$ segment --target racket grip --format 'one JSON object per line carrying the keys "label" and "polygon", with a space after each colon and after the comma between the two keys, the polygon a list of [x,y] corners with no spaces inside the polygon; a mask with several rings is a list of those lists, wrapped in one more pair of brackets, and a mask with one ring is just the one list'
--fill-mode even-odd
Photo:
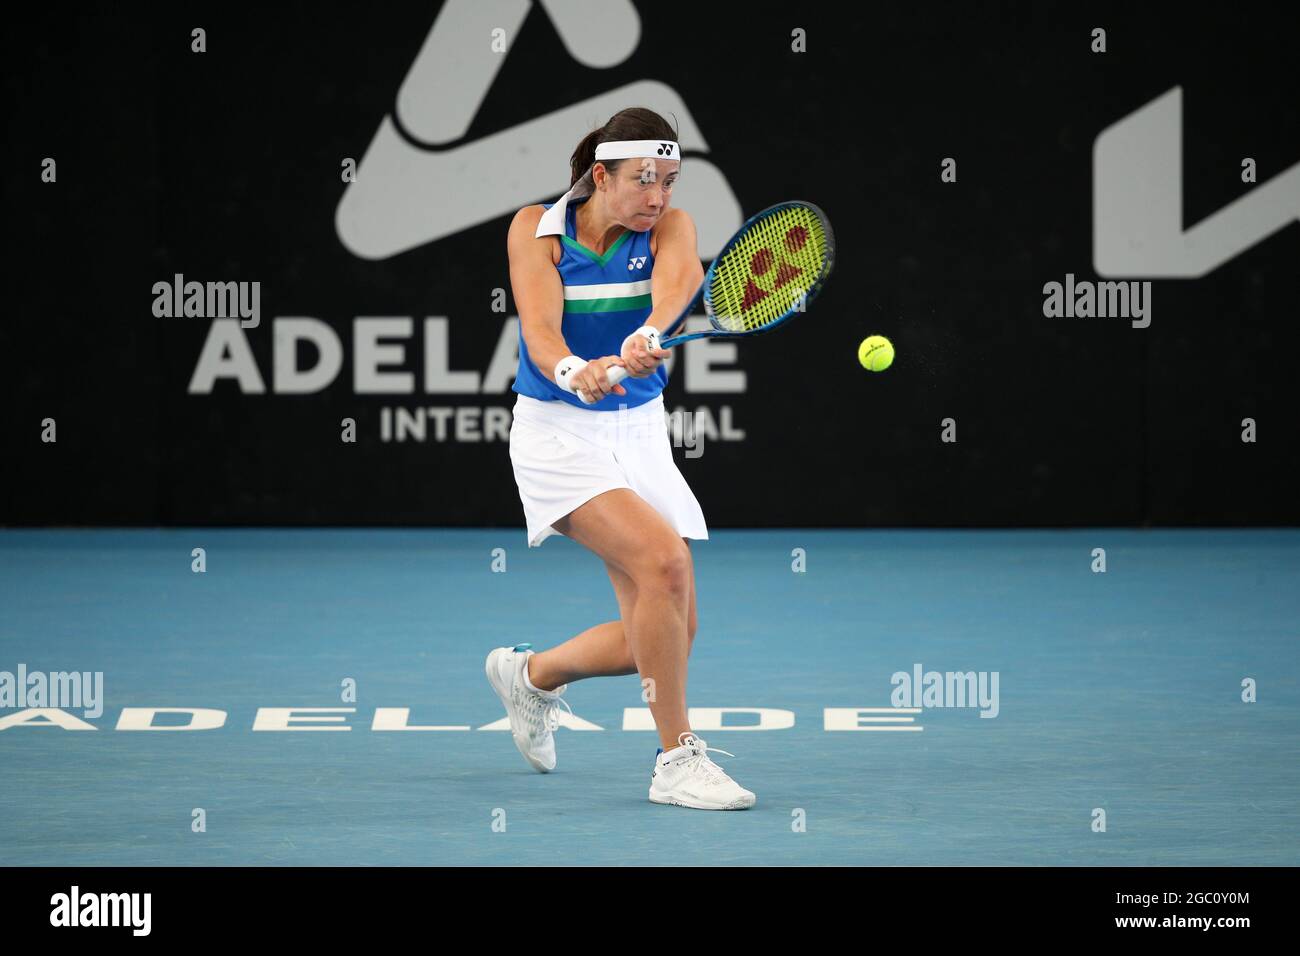
{"label": "racket grip", "polygon": [[[627,377],[627,370],[621,366],[612,366],[606,369],[606,377],[608,382],[612,385],[617,384]],[[580,390],[577,393],[580,399],[586,404],[594,404],[594,401],[588,400],[584,391]]]}
{"label": "racket grip", "polygon": [[[647,339],[648,344],[651,349],[661,349],[659,329],[648,326],[643,326],[626,337],[619,352],[626,349],[628,343],[635,335],[641,335]],[[626,368],[621,366],[612,366],[606,369],[607,381],[612,385],[622,382],[629,374]]]}

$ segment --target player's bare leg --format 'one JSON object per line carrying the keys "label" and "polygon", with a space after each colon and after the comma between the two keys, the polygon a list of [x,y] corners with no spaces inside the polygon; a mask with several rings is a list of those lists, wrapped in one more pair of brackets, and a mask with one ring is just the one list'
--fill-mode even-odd
{"label": "player's bare leg", "polygon": [[[620,619],[596,625],[556,647],[533,655],[529,661],[529,678],[537,688],[549,690],[590,677],[630,675],[638,672],[624,623],[631,620],[636,601],[636,584],[632,578],[615,565],[606,562],[606,568],[614,588],[620,611]],[[688,619],[688,656],[695,635],[697,620],[695,585],[692,567]],[[682,540],[689,547],[689,539]]]}
{"label": "player's bare leg", "polygon": [[[678,735],[690,731],[686,707],[686,669],[689,646],[688,627],[692,591],[692,564],[689,548],[654,508],[629,489],[615,489],[596,496],[555,525],[558,530],[592,550],[629,579],[635,585],[623,618],[625,638],[637,671],[647,683],[648,702],[665,751],[678,746]],[[595,639],[610,641],[608,630]]]}

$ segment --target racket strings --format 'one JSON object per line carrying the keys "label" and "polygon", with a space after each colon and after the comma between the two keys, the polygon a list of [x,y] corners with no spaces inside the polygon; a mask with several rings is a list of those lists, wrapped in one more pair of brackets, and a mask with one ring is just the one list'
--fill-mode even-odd
{"label": "racket strings", "polygon": [[706,300],[706,307],[715,327],[728,332],[748,332],[772,324],[790,313],[822,276],[829,250],[828,236],[822,219],[808,206],[793,204],[779,208],[751,224],[715,265]]}

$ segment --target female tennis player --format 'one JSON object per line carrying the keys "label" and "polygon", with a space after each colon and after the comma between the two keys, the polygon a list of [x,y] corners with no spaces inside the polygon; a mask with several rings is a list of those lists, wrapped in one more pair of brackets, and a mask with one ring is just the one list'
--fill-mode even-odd
{"label": "female tennis player", "polygon": [[[688,656],[696,629],[696,600],[689,538],[708,539],[701,507],[672,459],[662,394],[668,378],[657,336],[690,302],[703,280],[693,221],[684,210],[669,207],[682,162],[674,129],[649,109],[629,108],[583,138],[571,158],[571,189],[554,203],[526,206],[515,215],[508,238],[511,283],[521,323],[510,454],[532,548],[554,533],[569,536],[603,559],[617,599],[621,619],[596,625],[548,651],[534,652],[529,644],[494,649],[486,660],[486,676],[507,710],[515,743],[532,768],[547,773],[556,766],[554,735],[567,684],[587,677],[639,674],[661,739],[648,794],[651,802],[703,809],[744,809],[755,805],[755,794],[739,786],[708,755],[711,750],[689,727],[685,694]],[[628,371],[622,384],[610,384],[605,370],[618,364]]]}

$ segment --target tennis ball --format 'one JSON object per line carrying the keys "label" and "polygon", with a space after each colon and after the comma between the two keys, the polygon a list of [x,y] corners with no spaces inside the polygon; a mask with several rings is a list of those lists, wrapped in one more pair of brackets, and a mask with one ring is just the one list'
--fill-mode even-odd
{"label": "tennis ball", "polygon": [[879,335],[872,335],[863,340],[859,345],[858,354],[859,361],[862,366],[870,371],[877,372],[883,371],[891,365],[894,358],[894,348],[888,339]]}

